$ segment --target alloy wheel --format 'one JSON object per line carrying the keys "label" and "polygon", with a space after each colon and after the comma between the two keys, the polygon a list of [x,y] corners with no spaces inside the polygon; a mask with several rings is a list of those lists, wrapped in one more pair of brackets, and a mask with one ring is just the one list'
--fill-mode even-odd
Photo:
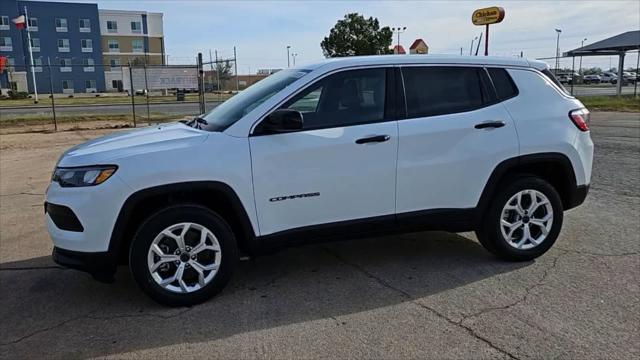
{"label": "alloy wheel", "polygon": [[503,208],[500,223],[500,227],[502,235],[509,245],[520,250],[526,250],[531,249],[539,245],[544,241],[551,230],[553,223],[553,208],[550,201],[542,192],[531,189],[527,189],[518,192],[509,199]]}

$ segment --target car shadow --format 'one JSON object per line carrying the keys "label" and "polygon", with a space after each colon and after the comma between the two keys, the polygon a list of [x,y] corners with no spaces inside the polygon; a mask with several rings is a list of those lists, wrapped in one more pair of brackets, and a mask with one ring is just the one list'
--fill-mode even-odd
{"label": "car shadow", "polygon": [[441,232],[419,233],[313,245],[287,249],[275,254],[240,262],[231,282],[220,295],[203,304],[188,308],[168,308],[155,304],[137,288],[126,267],[119,268],[115,284],[96,283],[88,274],[58,268],[46,257],[0,264],[0,286],[1,350],[17,357],[34,357],[54,353],[62,358],[104,356],[177,344],[205,342],[254,331],[316,320],[328,319],[341,326],[340,316],[371,310],[420,299],[512,271],[533,264],[503,262],[490,255],[476,241],[460,235]]}

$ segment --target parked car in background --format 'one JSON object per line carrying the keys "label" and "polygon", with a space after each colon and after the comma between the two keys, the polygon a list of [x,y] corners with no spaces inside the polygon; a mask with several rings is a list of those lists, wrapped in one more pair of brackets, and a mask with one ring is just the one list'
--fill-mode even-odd
{"label": "parked car in background", "polygon": [[571,84],[573,80],[573,78],[571,75],[565,74],[559,74],[557,77],[559,82],[563,84]]}
{"label": "parked car in background", "polygon": [[618,79],[618,76],[615,74],[611,72],[605,72],[600,76],[601,78],[601,82],[616,84]]}
{"label": "parked car in background", "polygon": [[623,79],[624,83],[629,83],[634,84],[637,80],[637,76],[635,73],[631,72],[623,72]]}
{"label": "parked car in background", "polygon": [[585,75],[583,79],[583,83],[586,84],[599,84],[602,80],[600,76],[598,75]]}

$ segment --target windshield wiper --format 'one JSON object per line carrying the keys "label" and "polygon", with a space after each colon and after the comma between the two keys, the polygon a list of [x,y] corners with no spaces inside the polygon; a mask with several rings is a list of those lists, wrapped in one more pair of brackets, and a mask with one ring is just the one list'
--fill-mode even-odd
{"label": "windshield wiper", "polygon": [[203,118],[199,116],[196,116],[191,120],[185,123],[189,126],[198,129],[202,129],[202,125],[208,125],[209,123]]}

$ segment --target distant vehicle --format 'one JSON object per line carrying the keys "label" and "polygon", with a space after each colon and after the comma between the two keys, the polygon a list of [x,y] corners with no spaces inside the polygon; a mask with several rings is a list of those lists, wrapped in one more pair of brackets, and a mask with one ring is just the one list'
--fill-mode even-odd
{"label": "distant vehicle", "polygon": [[583,79],[583,83],[586,84],[599,84],[602,80],[600,76],[598,75],[585,75]]}
{"label": "distant vehicle", "polygon": [[618,76],[615,74],[611,72],[605,72],[600,75],[601,79],[601,82],[616,84],[618,79]]}
{"label": "distant vehicle", "polygon": [[563,84],[571,84],[573,80],[573,78],[571,75],[565,74],[561,74],[557,76],[558,81]]}
{"label": "distant vehicle", "polygon": [[631,72],[623,72],[623,81],[626,83],[630,83],[634,84],[637,80],[637,76],[635,73]]}

